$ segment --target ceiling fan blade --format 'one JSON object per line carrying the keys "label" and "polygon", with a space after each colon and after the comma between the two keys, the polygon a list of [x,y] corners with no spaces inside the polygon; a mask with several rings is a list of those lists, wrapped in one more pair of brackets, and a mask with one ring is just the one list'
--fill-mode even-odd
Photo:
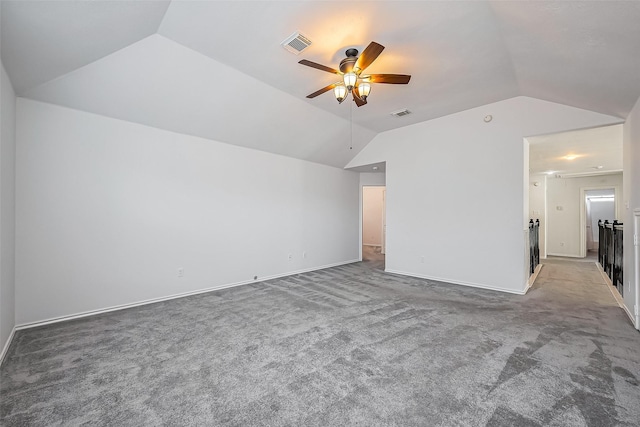
{"label": "ceiling fan blade", "polygon": [[309,95],[307,95],[307,98],[314,98],[322,94],[335,88],[339,83],[335,83],[330,85],[329,85]]}
{"label": "ceiling fan blade", "polygon": [[368,76],[364,76],[363,79],[374,83],[399,84],[406,84],[410,81],[411,75],[391,74],[373,74]]}
{"label": "ceiling fan blade", "polygon": [[352,95],[355,102],[358,107],[360,107],[366,104],[367,102],[359,96],[357,87],[354,87],[352,90]]}
{"label": "ceiling fan blade", "polygon": [[299,61],[299,64],[305,65],[314,68],[331,73],[336,74],[342,74],[337,70],[329,67],[310,61],[304,59]]}
{"label": "ceiling fan blade", "polygon": [[354,66],[354,67],[362,71],[368,67],[380,54],[384,50],[384,46],[372,41],[359,56]]}

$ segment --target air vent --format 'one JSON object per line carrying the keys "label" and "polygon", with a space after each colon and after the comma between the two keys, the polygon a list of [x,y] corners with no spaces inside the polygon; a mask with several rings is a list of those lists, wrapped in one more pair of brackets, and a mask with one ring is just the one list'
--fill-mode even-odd
{"label": "air vent", "polygon": [[312,44],[311,40],[297,31],[281,43],[284,48],[290,52],[298,55],[304,50]]}
{"label": "air vent", "polygon": [[405,109],[397,111],[391,113],[391,115],[398,117],[406,116],[407,115],[411,114],[411,113],[408,109]]}

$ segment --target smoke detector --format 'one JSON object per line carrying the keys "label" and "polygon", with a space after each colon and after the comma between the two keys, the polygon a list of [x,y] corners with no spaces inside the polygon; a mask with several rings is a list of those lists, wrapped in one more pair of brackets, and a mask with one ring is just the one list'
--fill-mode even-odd
{"label": "smoke detector", "polygon": [[411,112],[407,109],[402,109],[404,110],[399,110],[391,113],[391,115],[395,116],[396,117],[400,117],[405,116],[411,114]]}
{"label": "smoke detector", "polygon": [[311,45],[312,43],[310,39],[299,32],[295,32],[289,37],[280,44],[288,51],[297,55],[299,54]]}

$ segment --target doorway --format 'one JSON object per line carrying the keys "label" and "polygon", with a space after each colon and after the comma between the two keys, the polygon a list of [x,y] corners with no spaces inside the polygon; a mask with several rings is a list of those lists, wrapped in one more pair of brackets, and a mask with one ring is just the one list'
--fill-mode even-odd
{"label": "doorway", "polygon": [[386,186],[362,186],[362,256],[363,262],[370,262],[381,263],[381,266],[384,270],[384,266],[386,247]]}
{"label": "doorway", "polygon": [[580,220],[581,236],[581,247],[580,256],[596,263],[597,259],[599,240],[599,235],[598,220],[607,220],[611,223],[618,218],[618,213],[617,198],[619,191],[615,186],[611,187],[593,187],[581,189],[581,203],[582,207]]}

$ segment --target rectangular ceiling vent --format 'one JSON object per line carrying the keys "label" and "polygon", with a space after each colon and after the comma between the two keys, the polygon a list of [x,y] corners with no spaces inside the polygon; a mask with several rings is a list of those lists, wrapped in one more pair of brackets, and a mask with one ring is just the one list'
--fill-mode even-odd
{"label": "rectangular ceiling vent", "polygon": [[405,109],[397,111],[391,113],[391,115],[398,117],[406,116],[407,115],[411,114],[411,113],[408,109]]}
{"label": "rectangular ceiling vent", "polygon": [[308,47],[312,44],[311,40],[299,32],[296,32],[286,39],[281,44],[286,50],[297,55],[299,54]]}

